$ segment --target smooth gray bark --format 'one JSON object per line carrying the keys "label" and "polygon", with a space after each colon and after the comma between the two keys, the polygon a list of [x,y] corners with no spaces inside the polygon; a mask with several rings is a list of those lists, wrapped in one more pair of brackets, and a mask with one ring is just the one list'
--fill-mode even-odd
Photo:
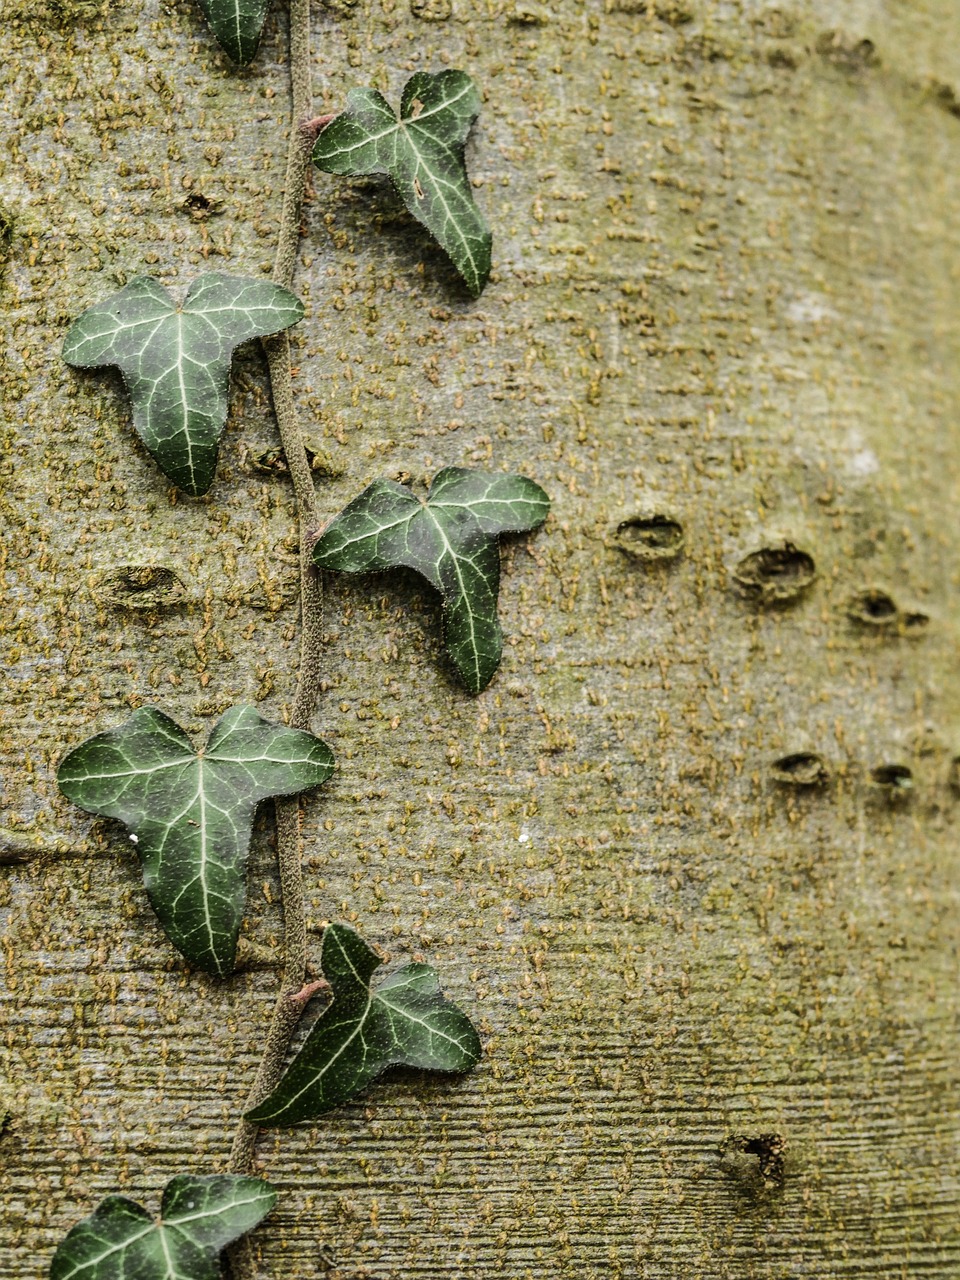
{"label": "smooth gray bark", "polygon": [[[426,958],[485,1033],[484,1062],[462,1081],[394,1077],[319,1124],[264,1136],[260,1164],[283,1198],[257,1235],[266,1275],[384,1280],[946,1277],[960,1275],[956,804],[950,763],[960,748],[958,487],[960,14],[953,0],[901,3],[497,2],[344,2],[315,13],[316,106],[335,111],[353,85],[375,83],[394,99],[412,70],[464,66],[487,97],[468,157],[494,236],[494,280],[476,304],[384,185],[315,175],[297,285],[310,310],[295,339],[298,400],[334,473],[321,479],[320,508],[331,515],[379,474],[423,484],[443,465],[483,465],[531,475],[555,502],[547,528],[506,548],[500,614],[509,639],[500,673],[477,700],[460,692],[443,661],[437,602],[410,577],[327,582],[327,683],[315,727],[338,755],[338,776],[309,806],[305,830],[311,924],[347,919],[395,960]],[[294,515],[288,481],[261,458],[277,445],[261,351],[241,353],[218,479],[206,500],[177,499],[136,440],[118,378],[68,371],[57,355],[69,319],[146,269],[177,290],[207,268],[266,275],[272,263],[288,126],[284,14],[273,12],[253,67],[233,71],[191,3],[14,2],[0,34],[3,125],[4,515],[2,904],[5,986],[0,1268],[12,1280],[43,1276],[59,1237],[115,1190],[155,1205],[170,1176],[222,1168],[277,984],[276,969],[255,967],[222,984],[186,972],[155,923],[125,836],[57,798],[54,766],[67,747],[150,701],[200,736],[227,705],[244,699],[277,717],[294,693],[297,619]],[[814,559],[817,579],[797,598],[766,604],[733,581],[743,556],[790,543]],[[671,563],[632,560],[615,543],[621,521],[659,512],[683,525],[685,551]],[[279,921],[266,812],[254,836],[248,939],[275,945]],[[165,566],[182,585],[138,612],[124,607],[123,566]],[[807,790],[776,782],[772,762],[802,750],[822,757],[830,782]],[[766,1134],[784,1142],[784,1178],[763,1180],[747,1145]],[[913,772],[910,789],[878,786],[871,771],[892,763]]]}

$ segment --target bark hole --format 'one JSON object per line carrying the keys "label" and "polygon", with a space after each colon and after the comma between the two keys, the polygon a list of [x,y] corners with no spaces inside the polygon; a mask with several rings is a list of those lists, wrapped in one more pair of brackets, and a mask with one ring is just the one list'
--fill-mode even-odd
{"label": "bark hole", "polygon": [[171,569],[157,565],[126,565],[105,571],[92,583],[91,590],[98,603],[111,607],[133,610],[145,610],[175,606],[186,598],[186,588],[178,574]]}
{"label": "bark hole", "polygon": [[870,777],[873,784],[883,792],[889,800],[902,800],[908,797],[912,791],[914,783],[912,770],[906,765],[895,763],[884,763],[872,769]]}
{"label": "bark hole", "polygon": [[742,558],[734,572],[734,580],[745,594],[762,604],[786,604],[798,599],[812,584],[816,576],[816,567],[813,557],[787,540],[782,545],[765,547]]}
{"label": "bark hole", "polygon": [[771,776],[778,785],[799,788],[808,788],[825,785],[829,778],[829,772],[822,758],[817,753],[799,752],[783,756],[774,762],[771,768]]}
{"label": "bark hole", "polygon": [[787,1146],[784,1138],[778,1133],[769,1132],[753,1136],[734,1133],[722,1146],[720,1152],[720,1167],[734,1182],[741,1193],[752,1198],[781,1189],[785,1179],[784,1152]]}
{"label": "bark hole", "polygon": [[886,627],[895,623],[899,614],[898,606],[892,597],[886,592],[879,589],[871,588],[862,591],[851,601],[848,612],[851,619],[866,626],[875,627]]}
{"label": "bark hole", "polygon": [[622,522],[618,525],[615,537],[615,545],[630,558],[650,562],[664,562],[678,557],[684,548],[685,536],[682,524],[671,516],[660,514],[637,516]]}

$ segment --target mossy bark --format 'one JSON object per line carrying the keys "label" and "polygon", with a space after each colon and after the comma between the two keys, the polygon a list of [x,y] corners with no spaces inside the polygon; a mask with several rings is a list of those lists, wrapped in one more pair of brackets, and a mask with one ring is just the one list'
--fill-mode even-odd
{"label": "mossy bark", "polygon": [[[475,304],[384,185],[314,176],[297,284],[310,312],[294,336],[298,399],[328,473],[318,473],[320,510],[332,514],[378,474],[424,483],[444,464],[511,468],[543,483],[555,505],[546,529],[505,548],[501,614],[509,639],[501,672],[478,699],[459,691],[443,658],[436,601],[410,577],[327,581],[325,682],[315,726],[339,757],[337,779],[309,803],[304,833],[312,931],[330,917],[353,922],[395,961],[422,955],[485,1032],[484,1063],[466,1079],[394,1077],[321,1123],[263,1137],[260,1164],[283,1198],[256,1238],[265,1273],[276,1277],[595,1278],[960,1276],[956,768],[960,748],[958,479],[960,360],[960,12],[953,0],[758,3],[343,0],[314,14],[316,108],[334,111],[354,84],[376,83],[395,98],[410,71],[465,66],[486,94],[468,159],[494,233],[495,279]],[[218,53],[193,4],[15,3],[2,29],[4,513],[2,906],[6,967],[0,1266],[10,1280],[43,1275],[58,1238],[104,1195],[118,1190],[154,1205],[170,1175],[222,1168],[276,989],[278,916],[269,812],[257,824],[248,928],[250,968],[223,984],[186,972],[154,921],[124,834],[58,799],[54,767],[67,747],[151,701],[197,733],[237,700],[281,716],[295,689],[297,567],[293,497],[280,469],[262,352],[241,353],[218,482],[199,502],[173,495],[134,436],[119,380],[67,370],[56,354],[69,319],[144,270],[179,290],[205,268],[267,274],[273,261],[288,124],[284,13],[272,13],[258,59],[239,73]],[[680,554],[647,554],[667,526]],[[626,520],[665,516],[649,536]]]}

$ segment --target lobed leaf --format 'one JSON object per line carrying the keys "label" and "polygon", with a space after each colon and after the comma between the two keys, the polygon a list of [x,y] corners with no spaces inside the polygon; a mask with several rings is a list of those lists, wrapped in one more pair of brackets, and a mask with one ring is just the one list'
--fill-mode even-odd
{"label": "lobed leaf", "polygon": [[320,132],[313,153],[314,164],[326,172],[348,175],[388,174],[407,209],[431,233],[451,259],[473,296],[480,296],[490,274],[492,235],[474,199],[464,160],[464,144],[482,104],[472,79],[463,71],[449,70],[436,74],[418,72],[407,82],[402,95],[399,118],[378,90],[355,89],[348,95],[347,108]]}
{"label": "lobed leaf", "polygon": [[250,62],[256,54],[270,0],[199,0],[201,9],[218,42],[238,65],[243,66]]}
{"label": "lobed leaf", "polygon": [[83,369],[115,365],[121,372],[133,404],[135,429],[162,470],[181,490],[195,497],[204,494],[213,482],[221,433],[227,418],[230,365],[235,347],[243,341],[279,332],[298,322],[304,315],[303,303],[289,290],[269,282],[208,272],[194,281],[182,305],[178,307],[162,284],[148,277],[139,277],[107,300],[88,309],[70,326],[63,345],[63,358],[69,365]]}
{"label": "lobed leaf", "polygon": [[333,757],[327,746],[315,735],[264,721],[252,706],[237,706],[226,712],[211,732],[206,747],[198,753],[177,723],[155,708],[141,708],[120,726],[86,740],[65,757],[58,771],[59,790],[86,811],[121,820],[129,829],[143,866],[144,882],[154,909],[172,942],[190,962],[221,978],[232,971],[246,895],[246,864],[256,803],[269,797],[293,794],[326,781],[333,769]]}
{"label": "lobed leaf", "polygon": [[323,934],[321,961],[324,975],[333,989],[333,1001],[322,1014],[276,1089],[245,1118],[263,1127],[292,1124],[321,1115],[353,1097],[390,1066],[398,1065],[449,1072],[463,1072],[476,1064],[482,1052],[478,1035],[468,1017],[442,995],[435,970],[425,964],[412,963],[386,977],[373,992],[369,982],[382,961],[353,929],[343,925],[328,925]]}
{"label": "lobed leaf", "polygon": [[180,1175],[171,1180],[164,1191],[159,1219],[148,1213],[141,1205],[125,1197],[111,1196],[102,1201],[93,1214],[74,1226],[58,1247],[50,1267],[49,1280],[220,1280],[219,1254],[225,1246],[253,1228],[272,1210],[278,1195],[264,1180],[249,1177]]}
{"label": "lobed leaf", "polygon": [[446,647],[463,682],[471,693],[477,694],[490,682],[500,662],[503,638],[497,615],[500,564],[498,538],[501,533],[528,531],[543,522],[549,510],[549,499],[540,486],[525,477],[494,474],[452,466],[436,474],[425,503],[420,501],[408,488],[384,478],[373,482],[333,520],[313,547],[313,558],[318,567],[345,572],[358,572],[404,566],[414,569],[442,594],[444,609]]}

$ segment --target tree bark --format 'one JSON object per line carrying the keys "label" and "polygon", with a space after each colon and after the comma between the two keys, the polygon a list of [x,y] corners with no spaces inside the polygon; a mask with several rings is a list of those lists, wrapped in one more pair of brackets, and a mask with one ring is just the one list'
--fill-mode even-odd
{"label": "tree bark", "polygon": [[[293,336],[299,411],[311,422],[321,516],[332,515],[376,476],[408,477],[418,491],[445,464],[517,470],[544,484],[555,504],[546,529],[504,547],[501,616],[508,639],[500,673],[476,700],[458,689],[443,658],[437,601],[411,576],[327,580],[325,676],[315,727],[338,756],[336,779],[307,803],[304,833],[313,958],[323,920],[349,920],[394,962],[422,956],[484,1032],[484,1061],[462,1080],[395,1074],[320,1123],[262,1137],[259,1164],[282,1198],[254,1238],[265,1276],[386,1280],[960,1276],[957,919],[958,587],[960,12],[953,0],[900,3],[512,0],[340,0],[314,12],[314,109],[335,112],[355,84],[378,84],[394,101],[411,71],[465,67],[486,95],[467,158],[494,235],[495,277],[476,303],[383,183],[313,175],[296,284],[309,312]],[[0,1270],[13,1280],[43,1276],[59,1238],[109,1192],[156,1205],[171,1175],[222,1169],[279,981],[279,921],[269,805],[254,832],[246,969],[224,984],[186,971],[154,920],[125,834],[58,798],[54,769],[67,747],[152,702],[200,737],[229,704],[252,699],[268,717],[288,712],[297,677],[297,531],[258,346],[239,354],[218,479],[205,500],[175,495],[136,439],[118,377],[70,372],[57,355],[67,322],[141,272],[182,291],[201,271],[270,272],[289,125],[285,12],[272,13],[254,65],[235,71],[190,3],[16,0],[0,34],[3,125],[4,515],[2,902],[5,988]]]}

